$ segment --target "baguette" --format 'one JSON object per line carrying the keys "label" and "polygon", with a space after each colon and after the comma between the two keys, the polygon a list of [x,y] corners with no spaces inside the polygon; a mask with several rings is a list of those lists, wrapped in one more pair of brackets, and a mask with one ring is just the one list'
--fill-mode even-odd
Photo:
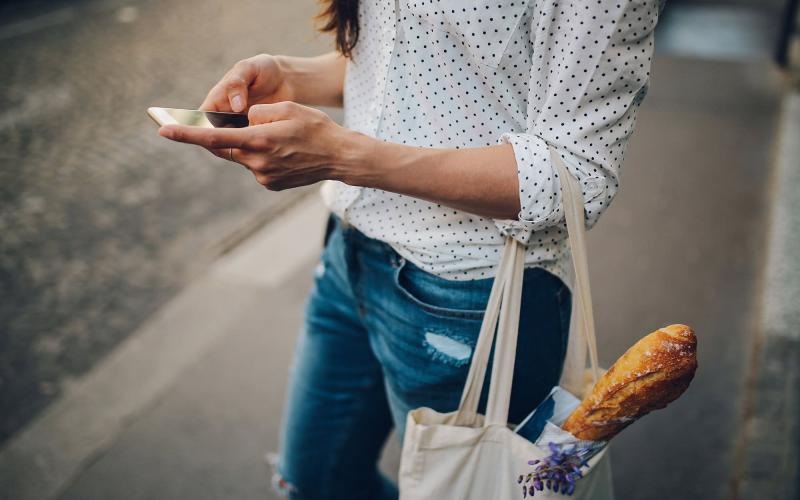
{"label": "baguette", "polygon": [[697,368],[696,347],[696,338],[692,329],[684,325],[670,325],[645,336],[624,353],[598,381],[589,394],[565,421],[562,428],[581,440],[604,441],[608,440],[634,421],[652,411],[664,407],[683,393],[691,381]]}

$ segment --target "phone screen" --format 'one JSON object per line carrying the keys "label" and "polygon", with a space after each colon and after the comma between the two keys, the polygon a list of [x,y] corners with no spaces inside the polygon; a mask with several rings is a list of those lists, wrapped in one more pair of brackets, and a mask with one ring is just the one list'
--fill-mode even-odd
{"label": "phone screen", "polygon": [[149,108],[148,113],[159,125],[176,124],[209,128],[241,128],[249,125],[247,114],[239,113],[218,112],[195,110],[168,108]]}

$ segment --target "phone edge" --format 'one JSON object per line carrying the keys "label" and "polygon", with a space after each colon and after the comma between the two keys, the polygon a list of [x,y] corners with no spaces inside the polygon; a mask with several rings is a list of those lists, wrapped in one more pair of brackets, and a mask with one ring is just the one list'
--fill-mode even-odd
{"label": "phone edge", "polygon": [[146,110],[148,115],[157,125],[161,126],[173,124],[177,124],[177,121],[170,115],[165,111],[165,108],[157,107],[150,107]]}

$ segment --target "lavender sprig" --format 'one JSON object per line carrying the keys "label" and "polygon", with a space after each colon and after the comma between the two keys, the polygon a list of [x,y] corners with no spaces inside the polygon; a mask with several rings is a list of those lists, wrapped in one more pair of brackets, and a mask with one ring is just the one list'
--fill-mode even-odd
{"label": "lavender sprig", "polygon": [[542,460],[528,460],[529,465],[535,466],[535,470],[525,475],[519,475],[518,482],[522,486],[523,499],[529,495],[533,496],[537,490],[542,491],[546,488],[554,492],[569,495],[574,494],[576,481],[584,476],[583,468],[588,468],[588,461],[603,447],[604,443],[598,442],[580,442],[573,444],[557,444],[552,442],[548,444],[551,454]]}

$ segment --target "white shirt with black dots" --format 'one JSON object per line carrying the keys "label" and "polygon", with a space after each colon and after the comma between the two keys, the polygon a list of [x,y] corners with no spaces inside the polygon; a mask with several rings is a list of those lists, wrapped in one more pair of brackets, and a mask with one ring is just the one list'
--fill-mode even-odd
{"label": "white shirt with black dots", "polygon": [[359,7],[360,36],[347,68],[344,91],[345,126],[385,141],[434,148],[471,148],[506,142],[513,146],[517,163],[521,209],[517,220],[490,219],[400,194],[326,181],[322,198],[333,212],[368,236],[389,243],[399,254],[424,270],[447,279],[475,279],[493,276],[507,234],[527,245],[526,266],[539,266],[567,280],[568,257],[559,182],[549,158],[548,145],[553,145],[583,188],[587,226],[591,228],[616,194],[624,152],[634,126],[636,110],[647,92],[653,48],[653,33],[659,13],[659,0],[360,0]]}

